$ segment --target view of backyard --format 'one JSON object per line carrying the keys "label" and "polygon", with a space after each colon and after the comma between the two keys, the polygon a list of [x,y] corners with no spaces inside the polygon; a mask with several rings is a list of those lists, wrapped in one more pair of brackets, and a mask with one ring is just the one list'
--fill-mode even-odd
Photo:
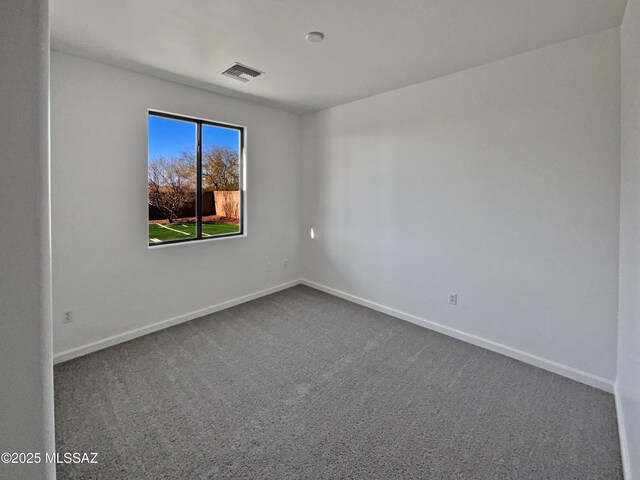
{"label": "view of backyard", "polygon": [[[196,233],[196,222],[188,222],[186,223],[165,224],[159,223],[153,223],[149,224],[149,242],[156,243],[171,240],[182,240],[195,237]],[[222,234],[235,233],[239,231],[239,225],[235,224],[217,223],[203,223],[202,228],[203,237],[208,237]]]}
{"label": "view of backyard", "polygon": [[[171,241],[191,240],[197,238],[198,217],[196,213],[196,205],[200,210],[202,229],[202,238],[241,233],[240,176],[240,161],[239,156],[241,140],[240,129],[208,124],[195,120],[165,117],[160,114],[149,114],[148,198],[149,207],[148,240],[150,245]],[[201,155],[196,154],[199,135],[201,139]],[[198,164],[202,167],[198,174]]]}

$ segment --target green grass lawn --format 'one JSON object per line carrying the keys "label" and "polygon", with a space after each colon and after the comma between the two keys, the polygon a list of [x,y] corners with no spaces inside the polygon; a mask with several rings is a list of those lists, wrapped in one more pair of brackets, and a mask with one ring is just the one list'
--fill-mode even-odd
{"label": "green grass lawn", "polygon": [[[149,243],[159,243],[172,240],[187,240],[196,236],[196,224],[192,222],[185,223],[165,224],[149,224]],[[214,223],[203,223],[202,227],[203,237],[205,237],[239,232],[239,225],[234,224]]]}

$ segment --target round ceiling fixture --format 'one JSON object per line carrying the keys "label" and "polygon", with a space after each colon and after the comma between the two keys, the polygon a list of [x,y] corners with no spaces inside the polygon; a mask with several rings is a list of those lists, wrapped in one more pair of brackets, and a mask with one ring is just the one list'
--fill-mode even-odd
{"label": "round ceiling fixture", "polygon": [[314,43],[320,42],[324,39],[325,35],[321,32],[313,31],[314,32],[309,32],[306,36],[307,41]]}

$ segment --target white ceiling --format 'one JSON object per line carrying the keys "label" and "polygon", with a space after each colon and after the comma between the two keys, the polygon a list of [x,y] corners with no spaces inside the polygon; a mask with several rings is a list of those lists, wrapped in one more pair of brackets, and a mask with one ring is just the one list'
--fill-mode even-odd
{"label": "white ceiling", "polygon": [[[626,0],[52,0],[52,44],[55,49],[219,92],[255,100],[299,113],[322,109],[459,71],[557,42],[618,26],[623,17]],[[267,73],[245,84],[218,73],[236,60]],[[322,43],[308,43],[304,34],[314,30],[325,32],[326,38]]]}

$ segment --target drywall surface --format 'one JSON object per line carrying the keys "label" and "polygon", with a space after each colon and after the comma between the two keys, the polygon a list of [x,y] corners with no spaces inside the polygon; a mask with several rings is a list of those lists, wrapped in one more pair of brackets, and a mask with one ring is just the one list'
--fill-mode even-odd
{"label": "drywall surface", "polygon": [[[303,122],[303,168],[305,236],[303,242],[303,277],[324,286],[535,356],[594,377],[595,382],[613,382],[616,366],[618,274],[620,73],[618,28],[554,45],[470,70],[305,116]],[[458,306],[448,305],[448,292],[458,292]],[[315,240],[307,233],[313,226]]]}
{"label": "drywall surface", "polygon": [[[54,351],[59,353],[244,296],[298,278],[300,218],[301,132],[298,117],[292,114],[59,53],[52,52],[52,204],[54,315]],[[241,125],[247,127],[247,196],[246,237],[149,248],[147,242],[147,108]],[[75,321],[62,324],[62,311],[72,310]]]}
{"label": "drywall surface", "polygon": [[621,175],[621,227],[620,250],[620,295],[617,388],[618,411],[626,479],[640,479],[640,2],[636,0],[629,0],[621,31],[622,61],[622,115],[621,154],[622,158]]}
{"label": "drywall surface", "polygon": [[[27,452],[39,453],[42,459],[54,450],[52,345],[51,340],[51,276],[49,170],[49,8],[47,0],[10,0],[2,2],[0,18],[0,162],[0,274],[0,399],[0,453]],[[6,464],[4,458],[0,466],[0,479],[50,479],[55,477],[55,465],[50,463]]]}

